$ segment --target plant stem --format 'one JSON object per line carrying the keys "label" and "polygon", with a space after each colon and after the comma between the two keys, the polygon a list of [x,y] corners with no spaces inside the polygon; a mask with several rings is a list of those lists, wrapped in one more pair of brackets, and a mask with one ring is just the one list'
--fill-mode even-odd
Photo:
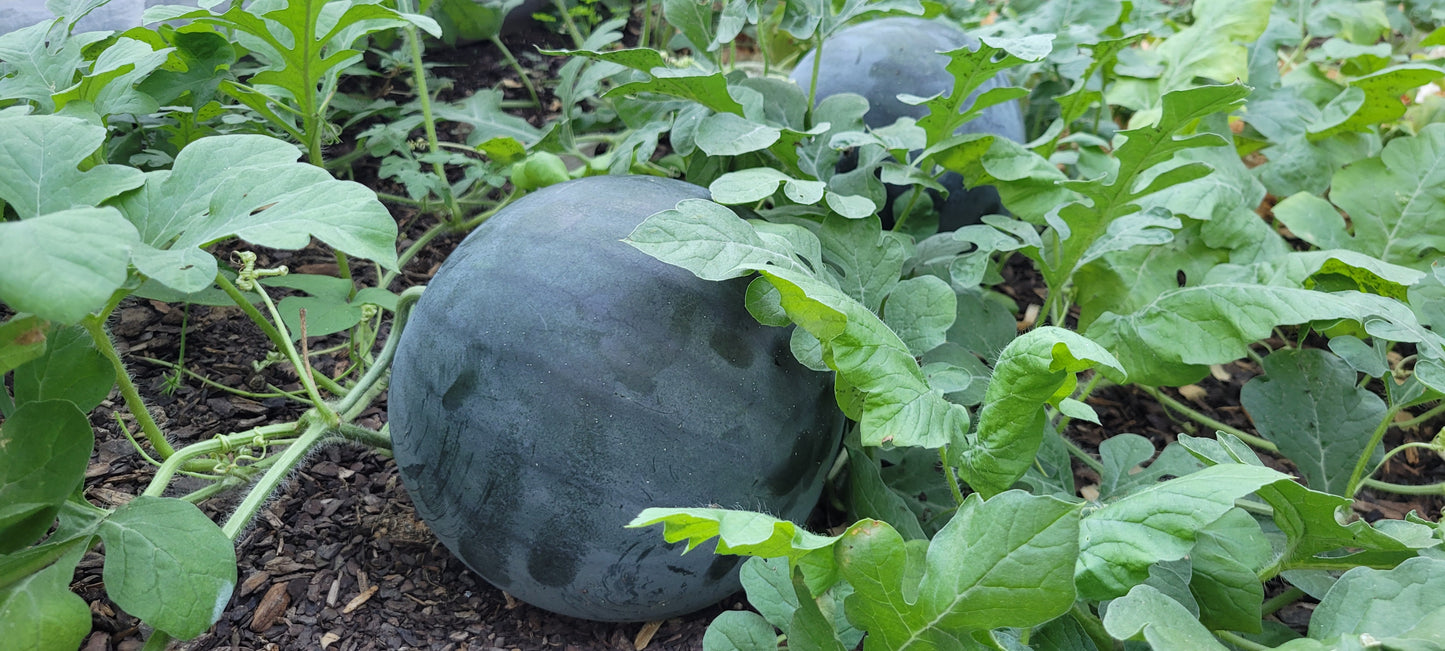
{"label": "plant stem", "polygon": [[162,496],[172,477],[188,462],[208,454],[224,452],[251,442],[259,438],[263,440],[278,434],[294,432],[299,423],[287,423],[267,426],[244,432],[218,436],[186,446],[164,461],[154,474],[143,495]]}
{"label": "plant stem", "polygon": [[353,409],[370,404],[370,400],[367,394],[371,394],[374,387],[378,387],[381,379],[388,371],[396,349],[412,308],[420,298],[425,289],[422,285],[406,289],[399,297],[391,331],[376,359],[357,383],[337,404],[336,411],[347,416]]}
{"label": "plant stem", "polygon": [[1174,410],[1199,423],[1217,430],[1233,435],[1254,447],[1274,453],[1279,451],[1278,446],[1271,442],[1212,418],[1187,406],[1164,393],[1158,388],[1140,385],[1136,385],[1140,389],[1168,408]]}
{"label": "plant stem", "polygon": [[276,461],[266,472],[238,506],[222,527],[222,531],[234,541],[289,474],[306,456],[316,444],[323,440],[334,429],[323,423],[311,422],[296,441],[275,457]]}
{"label": "plant stem", "polygon": [[521,65],[514,56],[510,49],[504,44],[499,35],[493,35],[489,40],[501,53],[510,66],[515,70],[519,77],[531,100],[533,107],[541,107],[541,103],[537,92],[525,69]]}
{"label": "plant stem", "polygon": [[[281,350],[291,363],[311,400],[313,406],[325,423],[333,426],[340,423],[339,416],[326,403],[320,395],[314,375],[310,371],[310,367],[292,344],[289,337],[283,334],[282,341],[283,346]],[[262,286],[258,283],[255,290],[261,298],[279,329],[285,327],[278,311],[273,302]],[[340,396],[345,394],[345,390],[336,393]]]}
{"label": "plant stem", "polygon": [[1103,474],[1104,468],[1102,462],[1095,458],[1076,444],[1077,443],[1059,433],[1059,438],[1069,453],[1078,459],[1097,473]]}
{"label": "plant stem", "polygon": [[216,277],[217,284],[233,301],[243,312],[249,318],[254,322],[280,351],[284,342],[289,341],[280,332],[254,305],[236,286],[223,275],[218,273]]}
{"label": "plant stem", "polygon": [[1440,483],[1424,485],[1408,485],[1389,483],[1367,478],[1362,481],[1362,486],[1403,495],[1445,495],[1445,483]]}
{"label": "plant stem", "polygon": [[1287,590],[1263,602],[1261,612],[1261,616],[1267,616],[1274,613],[1286,606],[1297,601],[1306,594],[1303,590],[1292,586]]}
{"label": "plant stem", "polygon": [[947,455],[948,446],[945,445],[939,449],[940,462],[956,505],[962,505],[965,499],[962,493],[957,476],[948,460]]}
{"label": "plant stem", "polygon": [[1413,428],[1445,413],[1445,401],[1418,416],[1394,424],[1396,428],[1406,429]]}
{"label": "plant stem", "polygon": [[1268,651],[1271,647],[1249,640],[1233,632],[1220,630],[1221,631],[1212,631],[1216,636],[1234,646],[1247,651]]}
{"label": "plant stem", "polygon": [[1344,491],[1344,496],[1353,497],[1359,489],[1365,477],[1365,472],[1374,451],[1379,447],[1395,416],[1404,406],[1398,405],[1389,407],[1372,434],[1367,445],[1361,452],[1357,462]]}
{"label": "plant stem", "polygon": [[1099,650],[1122,649],[1122,643],[1115,640],[1105,630],[1101,621],[1096,617],[1081,603],[1076,601],[1069,615],[1083,628]]}
{"label": "plant stem", "polygon": [[344,439],[379,450],[390,451],[392,447],[392,441],[388,433],[369,429],[369,428],[352,425],[343,424],[337,427],[338,434]]}
{"label": "plant stem", "polygon": [[168,361],[137,355],[136,359],[174,370],[192,378],[208,386],[245,398],[259,400],[280,397],[288,398],[305,403],[305,398],[297,394],[282,391],[271,393],[257,393],[231,387],[213,380]]}
{"label": "plant stem", "polygon": [[[419,35],[416,27],[408,23],[404,29],[405,37],[408,43],[412,66],[412,70],[418,101],[421,106],[423,117],[423,124],[430,151],[434,154],[439,152],[438,140],[428,87],[426,81]],[[461,209],[452,190],[444,169],[440,161],[433,161],[432,170],[439,180],[443,195],[451,214],[451,221],[461,220]],[[409,11],[411,7],[409,0],[402,0],[402,11]]]}
{"label": "plant stem", "polygon": [[813,59],[807,103],[804,118],[805,128],[812,129],[813,115],[817,92],[818,80],[823,52],[823,40],[820,34],[815,34],[813,38],[814,42]]}
{"label": "plant stem", "polygon": [[585,39],[578,29],[564,1],[565,0],[552,0],[553,6],[557,9],[564,24],[567,30],[574,42],[576,49],[583,49],[585,45]]}
{"label": "plant stem", "polygon": [[151,416],[116,349],[104,329],[103,321],[99,317],[91,316],[82,320],[81,324],[87,331],[102,354],[112,365],[120,392],[126,404],[152,446],[163,459],[171,456],[176,452]]}

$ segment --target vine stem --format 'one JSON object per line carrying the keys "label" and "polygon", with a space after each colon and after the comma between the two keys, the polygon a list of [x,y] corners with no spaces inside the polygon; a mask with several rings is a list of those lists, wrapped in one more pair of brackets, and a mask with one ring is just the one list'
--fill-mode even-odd
{"label": "vine stem", "polygon": [[276,435],[294,432],[300,423],[288,423],[262,427],[245,432],[217,436],[211,439],[194,443],[185,447],[166,459],[157,470],[143,494],[149,496],[161,496],[175,474],[183,468],[188,462],[208,454],[223,452],[245,445],[259,438],[263,440]]}
{"label": "vine stem", "polygon": [[1395,424],[1397,428],[1406,429],[1411,428],[1422,424],[1440,415],[1445,412],[1445,402],[1442,403],[1426,411],[1420,415]]}
{"label": "vine stem", "polygon": [[233,512],[222,527],[222,532],[234,541],[249,524],[256,514],[295,467],[300,463],[316,444],[325,439],[334,429],[325,423],[311,422],[297,440],[275,457],[276,461],[266,472]]}
{"label": "vine stem", "polygon": [[542,107],[541,103],[537,92],[526,71],[514,56],[510,49],[504,44],[499,35],[494,35],[488,40],[500,51],[504,58],[519,76],[524,87],[528,93],[533,107]]}
{"label": "vine stem", "polygon": [[[315,409],[326,423],[333,426],[340,423],[340,418],[321,397],[314,376],[310,371],[310,365],[298,352],[291,342],[289,337],[281,336],[282,346],[281,351],[293,365]],[[255,290],[261,298],[278,329],[284,328],[279,312],[270,298],[258,282]]]}
{"label": "vine stem", "polygon": [[1140,389],[1168,408],[1178,412],[1201,424],[1233,435],[1254,447],[1278,454],[1279,449],[1277,445],[1267,440],[1224,423],[1195,410],[1164,393],[1158,388],[1141,385],[1135,385]]}
{"label": "vine stem", "polygon": [[1379,447],[1395,416],[1402,409],[1404,405],[1395,405],[1388,408],[1383,417],[1373,432],[1366,446],[1361,452],[1344,491],[1345,496],[1353,497],[1361,486],[1362,482],[1366,477],[1366,470],[1375,450]]}
{"label": "vine stem", "polygon": [[104,328],[103,319],[94,316],[85,318],[81,322],[104,357],[111,363],[121,395],[151,445],[163,459],[168,458],[175,454],[175,450],[165,437],[159,426],[151,416],[114,345]]}
{"label": "vine stem", "polygon": [[1213,633],[1218,637],[1236,647],[1248,651],[1268,651],[1271,647],[1257,643],[1232,632],[1220,630]]}
{"label": "vine stem", "polygon": [[1445,495],[1445,483],[1440,483],[1425,485],[1407,485],[1390,483],[1367,478],[1362,481],[1362,486],[1403,495]]}
{"label": "vine stem", "polygon": [[1290,587],[1289,589],[1263,602],[1261,609],[1262,616],[1267,616],[1274,613],[1286,606],[1297,601],[1305,595],[1304,591],[1296,587]]}
{"label": "vine stem", "polygon": [[1082,627],[1098,649],[1122,649],[1122,643],[1115,640],[1105,630],[1101,621],[1079,602],[1076,602],[1070,612],[1071,617]]}
{"label": "vine stem", "polygon": [[954,469],[948,461],[947,454],[948,446],[945,445],[939,449],[939,453],[940,459],[948,484],[956,505],[962,505],[965,499],[962,493],[960,485]]}
{"label": "vine stem", "polygon": [[[412,65],[412,72],[417,92],[417,98],[421,105],[423,116],[423,124],[430,151],[435,154],[440,151],[429,91],[427,86],[418,31],[414,25],[407,23],[404,30]],[[461,209],[452,190],[444,169],[440,161],[433,161],[432,166],[434,174],[438,177],[445,200],[451,213],[451,221],[455,222],[461,219]],[[412,8],[410,0],[402,0],[400,4],[402,12],[410,12]]]}
{"label": "vine stem", "polygon": [[379,391],[381,385],[380,381],[388,372],[400,338],[413,307],[423,294],[424,286],[415,286],[402,292],[399,297],[391,331],[376,359],[357,383],[337,404],[336,412],[345,415],[370,403],[369,398],[374,396],[374,390]]}

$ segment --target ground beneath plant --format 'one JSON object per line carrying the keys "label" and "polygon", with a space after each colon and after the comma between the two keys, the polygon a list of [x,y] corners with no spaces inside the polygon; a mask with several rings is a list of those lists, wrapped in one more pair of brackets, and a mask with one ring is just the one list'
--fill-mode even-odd
{"label": "ground beneath plant", "polygon": [[[389,458],[354,446],[323,449],[301,467],[237,542],[240,584],[219,623],[208,634],[177,646],[197,650],[329,649],[339,651],[410,649],[469,651],[555,649],[567,651],[699,650],[706,625],[722,610],[747,607],[740,594],[698,614],[652,623],[598,623],[563,617],[525,605],[485,583],[442,547],[419,520]],[[242,398],[189,378],[173,394],[164,392],[166,363],[177,360],[183,322],[186,332],[186,367],[224,385],[262,391],[269,385],[296,390],[296,377],[279,364],[258,368],[252,363],[266,358],[271,346],[236,309],[193,306],[187,310],[162,303],[139,300],[124,304],[111,326],[114,336],[158,420],[181,445],[221,433],[295,419],[299,409],[282,398]],[[1091,451],[1108,435],[1129,431],[1146,435],[1160,448],[1181,432],[1212,434],[1164,409],[1148,396],[1129,387],[1109,387],[1091,397],[1103,425],[1072,424],[1066,434]],[[86,495],[97,504],[115,506],[143,490],[153,473],[120,432],[111,411],[121,406],[114,396],[93,417],[99,441],[87,475]],[[139,650],[144,637],[137,621],[104,598],[99,554],[86,556],[73,586],[90,604],[96,629],[83,646],[84,651]],[[1218,420],[1248,431],[1253,429],[1238,400],[1241,385],[1260,371],[1246,361],[1217,369],[1213,377],[1170,395]],[[1399,518],[1412,509],[1431,519],[1440,516],[1441,499],[1374,495],[1366,491],[1355,507],[1365,519]],[[1381,479],[1401,483],[1445,482],[1445,464],[1433,456],[1410,456],[1387,466]],[[1026,307],[1041,304],[1041,285],[1024,264],[1012,264],[1000,289],[1021,304],[1020,328],[1031,326]],[[459,87],[490,87],[501,67],[489,48],[473,47],[458,51],[473,62],[459,71]],[[313,273],[335,273],[334,259],[321,251],[269,252],[261,262]],[[392,289],[425,282],[460,238],[437,239]],[[1298,626],[1308,618],[1307,603],[1277,614],[1284,622]],[[386,419],[384,401],[363,416],[362,425],[379,428]],[[1434,421],[1403,435],[1414,440],[1430,440],[1442,424]],[[398,209],[404,232],[417,235],[427,224]],[[209,513],[221,518],[231,506],[223,496],[203,505]],[[322,357],[316,370],[333,373],[340,357]],[[1084,469],[1078,472],[1081,487],[1098,481]],[[512,49],[528,53],[523,42]]]}

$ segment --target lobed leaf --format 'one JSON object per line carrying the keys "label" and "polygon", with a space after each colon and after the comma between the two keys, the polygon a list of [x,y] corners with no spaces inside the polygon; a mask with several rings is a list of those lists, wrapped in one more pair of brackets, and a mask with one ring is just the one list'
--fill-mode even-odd
{"label": "lobed leaf", "polygon": [[[20,115],[16,116],[0,116],[0,169],[7,170],[0,178],[0,197],[24,220],[73,208],[92,207],[123,192],[140,186],[144,181],[141,171],[126,166],[105,164],[90,166],[82,171],[79,165],[100,148],[106,137],[105,129],[78,118],[44,115]],[[18,233],[0,239],[14,241],[21,238]],[[121,234],[110,232],[108,237],[124,239]],[[90,229],[78,227],[76,233],[87,233]]]}
{"label": "lobed leaf", "polygon": [[1029,495],[1021,491],[1009,491],[986,501],[976,494],[966,499],[955,516],[928,545],[921,576],[913,578],[902,537],[882,523],[853,525],[837,545],[839,570],[855,590],[845,601],[849,621],[868,632],[864,649],[958,648],[971,632],[1003,627],[1030,627],[1044,623],[1067,611],[1074,601],[1071,568],[1078,544],[1079,506],[1053,498]]}
{"label": "lobed leaf", "polygon": [[1425,126],[1417,135],[1392,139],[1377,156],[1354,163],[1334,175],[1330,190],[1330,200],[1349,216],[1349,231],[1343,218],[1322,199],[1298,194],[1281,204],[1284,208],[1282,219],[1293,229],[1298,225],[1302,237],[1323,248],[1345,248],[1367,254],[1386,262],[1423,270],[1445,247],[1445,234],[1433,226],[1445,218],[1445,157],[1445,123]]}
{"label": "lobed leaf", "polygon": [[[684,200],[674,208],[649,217],[624,241],[658,259],[687,269],[706,280],[720,280],[758,272],[776,289],[778,304],[790,320],[818,341],[818,359],[838,373],[838,393],[845,412],[859,420],[864,445],[915,445],[937,448],[968,429],[968,411],[945,400],[941,393],[931,388],[906,344],[865,306],[830,282],[819,261],[797,257],[801,247],[808,256],[821,249],[815,236],[800,227],[781,230],[776,226],[754,227],[725,208],[706,200]],[[759,292],[754,292],[754,312],[760,311]],[[856,393],[861,400],[847,398]]]}
{"label": "lobed leaf", "polygon": [[1198,619],[1180,604],[1152,586],[1140,584],[1134,587],[1126,595],[1111,602],[1103,621],[1108,634],[1120,640],[1143,639],[1156,651],[1225,651],[1229,648],[1216,640]]}
{"label": "lobed leaf", "polygon": [[1274,327],[1315,321],[1347,319],[1363,324],[1366,329],[1396,342],[1428,338],[1430,334],[1422,332],[1409,309],[1397,301],[1358,292],[1326,292],[1241,282],[1223,282],[1196,285],[1165,292],[1131,315],[1104,313],[1088,327],[1084,334],[1116,354],[1133,383],[1178,386],[1196,381],[1207,373],[1207,365],[1231,362],[1245,355],[1248,345],[1269,335]]}
{"label": "lobed leaf", "polygon": [[147,251],[133,260],[139,271],[179,291],[192,292],[209,287],[218,269],[212,256],[196,254],[195,249],[233,236],[259,246],[293,250],[308,246],[314,237],[347,254],[372,260],[389,269],[396,265],[396,222],[374,193],[358,183],[336,180],[321,168],[296,161],[301,152],[284,141],[260,135],[224,135],[197,139],[178,154],[172,170],[146,173],[144,187],[123,196],[116,205],[139,230]]}
{"label": "lobed leaf", "polygon": [[1439,641],[1445,640],[1445,622],[1440,616],[1445,610],[1445,559],[1417,557],[1408,559],[1391,569],[1357,567],[1344,573],[1320,602],[1310,620],[1309,637],[1317,639],[1328,639],[1339,635],[1368,636],[1378,639],[1401,637]]}

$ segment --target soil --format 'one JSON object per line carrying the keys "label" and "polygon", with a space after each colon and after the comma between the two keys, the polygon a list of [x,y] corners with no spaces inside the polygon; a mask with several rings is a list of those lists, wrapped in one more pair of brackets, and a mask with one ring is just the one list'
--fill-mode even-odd
{"label": "soil", "polygon": [[[699,650],[706,625],[721,611],[747,607],[739,594],[703,612],[658,623],[598,623],[563,617],[522,604],[482,581],[438,543],[417,516],[389,458],[358,447],[337,446],[320,450],[300,468],[237,542],[240,584],[218,625],[201,637],[175,646],[193,650],[330,649],[340,651],[399,649],[474,651],[553,649],[566,651]],[[255,400],[232,395],[189,377],[173,394],[164,391],[166,367],[152,360],[176,361],[184,323],[186,367],[230,387],[299,389],[296,377],[282,365],[252,366],[267,355],[271,345],[236,308],[191,306],[188,311],[160,302],[133,300],[122,306],[112,324],[113,335],[157,419],[178,444],[298,417],[298,407],[281,398]],[[1066,435],[1091,451],[1109,434],[1127,431],[1145,435],[1161,447],[1181,431],[1210,435],[1130,386],[1098,390],[1090,400],[1103,424],[1072,423]],[[86,495],[99,505],[115,506],[143,490],[153,471],[118,430],[113,412],[130,418],[114,396],[92,416],[99,444],[87,474]],[[83,651],[139,650],[143,637],[137,621],[104,597],[100,555],[92,551],[82,562],[73,587],[91,606],[95,628]],[[1252,432],[1250,420],[1239,404],[1240,386],[1260,371],[1247,361],[1222,367],[1210,378],[1170,394],[1219,421]],[[491,47],[473,44],[450,52],[457,84],[449,93],[491,86],[507,75]],[[1356,509],[1365,519],[1398,518],[1412,510],[1437,518],[1442,505],[1439,497],[1388,497],[1365,492]],[[1402,483],[1445,482],[1445,466],[1439,458],[1418,456],[1388,465],[1381,479]],[[1042,285],[1026,264],[1009,264],[1000,290],[1025,307],[1041,304]],[[411,265],[393,289],[426,282],[460,237],[436,239]],[[335,274],[335,259],[318,249],[295,252],[267,252],[261,264]],[[509,44],[541,77],[550,69],[521,37]],[[415,237],[426,226],[414,214],[398,206],[395,211],[404,231]],[[384,399],[364,415],[359,424],[378,429],[386,419]],[[223,518],[233,498],[222,496],[203,504],[208,513]],[[1435,421],[1406,434],[1412,439],[1430,440],[1442,424]],[[340,357],[318,359],[319,372],[331,372],[342,362]],[[1099,481],[1082,468],[1078,478],[1081,486]],[[1298,622],[1305,613],[1286,610],[1279,617]],[[1021,328],[1028,328],[1027,309],[1021,309]],[[516,84],[502,84],[517,98]]]}

